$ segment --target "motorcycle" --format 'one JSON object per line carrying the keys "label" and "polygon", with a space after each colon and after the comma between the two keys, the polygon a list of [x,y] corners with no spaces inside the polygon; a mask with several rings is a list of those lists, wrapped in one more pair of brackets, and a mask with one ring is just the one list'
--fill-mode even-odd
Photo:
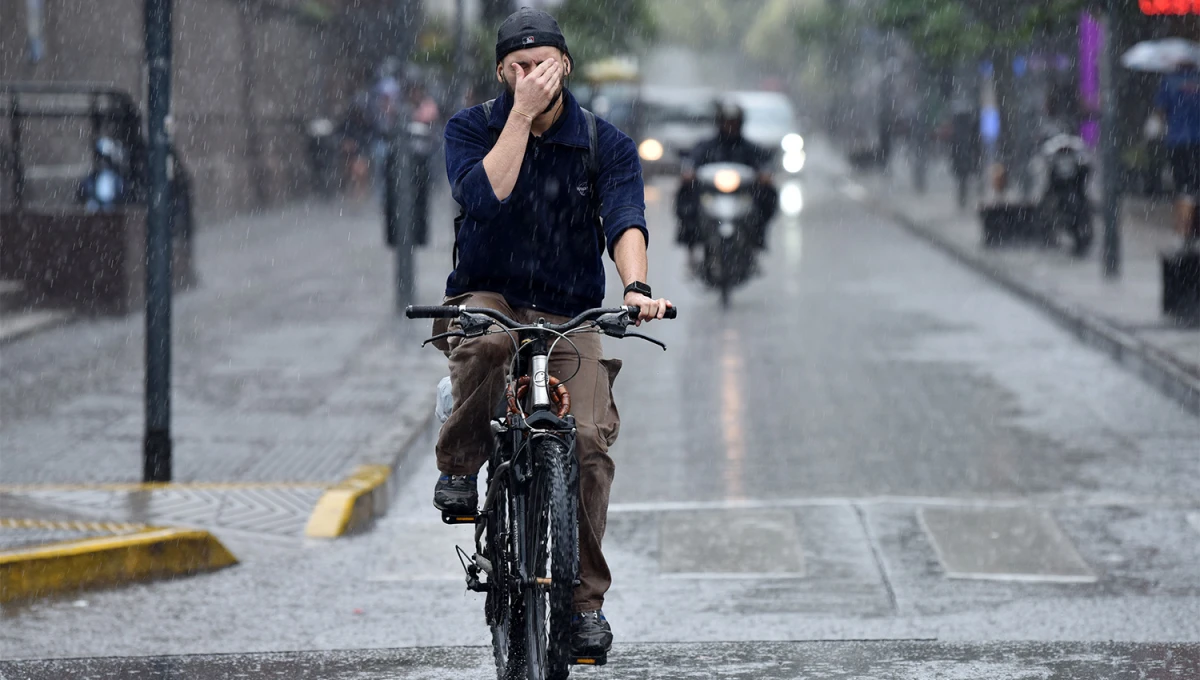
{"label": "motorcycle", "polygon": [[705,284],[718,290],[722,306],[728,306],[733,289],[747,281],[757,270],[757,250],[765,228],[759,207],[766,188],[759,182],[757,171],[750,166],[732,163],[711,163],[696,168],[696,236],[702,248],[702,257],[697,267],[697,274]]}
{"label": "motorcycle", "polygon": [[1077,136],[1068,134],[1057,134],[1044,141],[1039,149],[1037,159],[1041,167],[1043,189],[1038,204],[1038,212],[1041,218],[1047,243],[1057,244],[1059,232],[1067,234],[1073,241],[1072,255],[1082,257],[1088,253],[1094,236],[1092,207],[1087,194],[1087,187],[1092,167],[1092,163],[1084,140]]}
{"label": "motorcycle", "polygon": [[120,143],[109,137],[99,137],[93,146],[93,162],[91,171],[80,183],[77,190],[76,200],[90,212],[107,212],[119,206],[134,202],[133,188],[130,179],[131,171],[127,155],[124,148]]}

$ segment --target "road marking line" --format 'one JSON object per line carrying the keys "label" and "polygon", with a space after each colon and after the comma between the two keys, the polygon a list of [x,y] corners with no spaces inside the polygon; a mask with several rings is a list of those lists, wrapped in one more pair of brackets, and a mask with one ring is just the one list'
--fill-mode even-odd
{"label": "road marking line", "polygon": [[224,490],[329,488],[336,484],[332,482],[199,482],[197,483],[109,483],[85,484],[12,485],[0,486],[0,493],[14,494],[43,492],[106,491],[121,492],[187,490]]}
{"label": "road marking line", "polygon": [[963,497],[887,496],[863,497],[823,497],[761,500],[737,499],[710,501],[670,501],[615,503],[609,506],[609,513],[640,513],[703,510],[739,510],[783,508],[833,507],[858,505],[867,507],[888,506],[942,506],[972,508],[1007,508],[1030,507],[1036,508],[1079,507],[1150,506],[1164,508],[1200,509],[1200,502],[1195,499],[1175,499],[1158,497],[1108,496],[1073,497],[1069,496],[1045,495],[1040,496],[981,498]]}

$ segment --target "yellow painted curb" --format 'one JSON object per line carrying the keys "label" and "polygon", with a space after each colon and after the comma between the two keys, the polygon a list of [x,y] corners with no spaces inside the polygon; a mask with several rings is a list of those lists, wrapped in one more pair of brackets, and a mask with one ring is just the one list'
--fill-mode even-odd
{"label": "yellow painted curb", "polygon": [[24,549],[0,552],[0,604],[64,592],[216,570],[238,563],[236,559],[212,534],[202,530],[161,528],[144,530],[124,535],[69,541]]}
{"label": "yellow painted curb", "polygon": [[392,471],[388,465],[361,465],[348,477],[336,485],[331,487],[321,496],[308,521],[305,532],[310,538],[334,538],[366,528],[376,515],[376,504],[386,502],[386,484]]}

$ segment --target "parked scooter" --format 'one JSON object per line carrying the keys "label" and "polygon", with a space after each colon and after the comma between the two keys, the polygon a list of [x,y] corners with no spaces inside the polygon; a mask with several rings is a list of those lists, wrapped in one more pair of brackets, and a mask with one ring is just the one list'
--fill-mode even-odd
{"label": "parked scooter", "polygon": [[702,256],[697,266],[697,274],[706,285],[718,289],[722,306],[728,306],[732,290],[747,281],[757,270],[757,245],[761,240],[761,230],[765,229],[758,206],[762,189],[755,169],[746,165],[730,163],[711,163],[696,168],[696,198],[698,205],[695,216],[695,233],[702,248]]}
{"label": "parked scooter", "polygon": [[1042,143],[1037,156],[1043,178],[1041,196],[1037,206],[1047,242],[1053,244],[1057,243],[1059,233],[1065,233],[1073,241],[1072,254],[1080,258],[1088,253],[1094,236],[1093,211],[1087,193],[1087,188],[1092,168],[1092,161],[1084,140],[1078,136],[1067,134],[1056,134]]}
{"label": "parked scooter", "polygon": [[92,169],[80,183],[77,192],[77,202],[82,205],[90,212],[104,212],[126,204],[134,202],[133,188],[129,179],[131,173],[128,155],[120,143],[109,137],[99,137],[94,144]]}

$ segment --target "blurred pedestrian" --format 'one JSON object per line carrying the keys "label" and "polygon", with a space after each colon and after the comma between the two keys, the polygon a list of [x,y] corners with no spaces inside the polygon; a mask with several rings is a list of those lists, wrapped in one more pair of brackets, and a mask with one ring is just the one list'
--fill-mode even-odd
{"label": "blurred pedestrian", "polygon": [[980,113],[968,103],[959,101],[954,104],[951,111],[950,152],[951,168],[956,180],[957,190],[957,201],[960,208],[966,208],[970,187],[978,182],[983,153],[983,143],[980,128]]}
{"label": "blurred pedestrian", "polygon": [[434,99],[427,91],[424,82],[414,73],[406,83],[406,112],[409,117],[410,170],[415,193],[413,211],[412,243],[416,245],[425,245],[428,241],[428,228],[429,196],[431,180],[431,159],[436,150],[435,130],[440,118],[440,111]]}
{"label": "blurred pedestrian", "polygon": [[371,120],[369,94],[361,91],[351,101],[339,125],[340,146],[345,166],[345,176],[349,194],[356,202],[366,199],[370,186],[370,162],[369,158],[373,136],[373,126]]}
{"label": "blurred pedestrian", "polygon": [[1197,224],[1197,204],[1200,199],[1200,65],[1192,61],[1180,63],[1176,72],[1163,77],[1155,102],[1156,113],[1166,124],[1166,142],[1170,159],[1176,194],[1174,217],[1176,231],[1187,241],[1200,240],[1200,228]]}

